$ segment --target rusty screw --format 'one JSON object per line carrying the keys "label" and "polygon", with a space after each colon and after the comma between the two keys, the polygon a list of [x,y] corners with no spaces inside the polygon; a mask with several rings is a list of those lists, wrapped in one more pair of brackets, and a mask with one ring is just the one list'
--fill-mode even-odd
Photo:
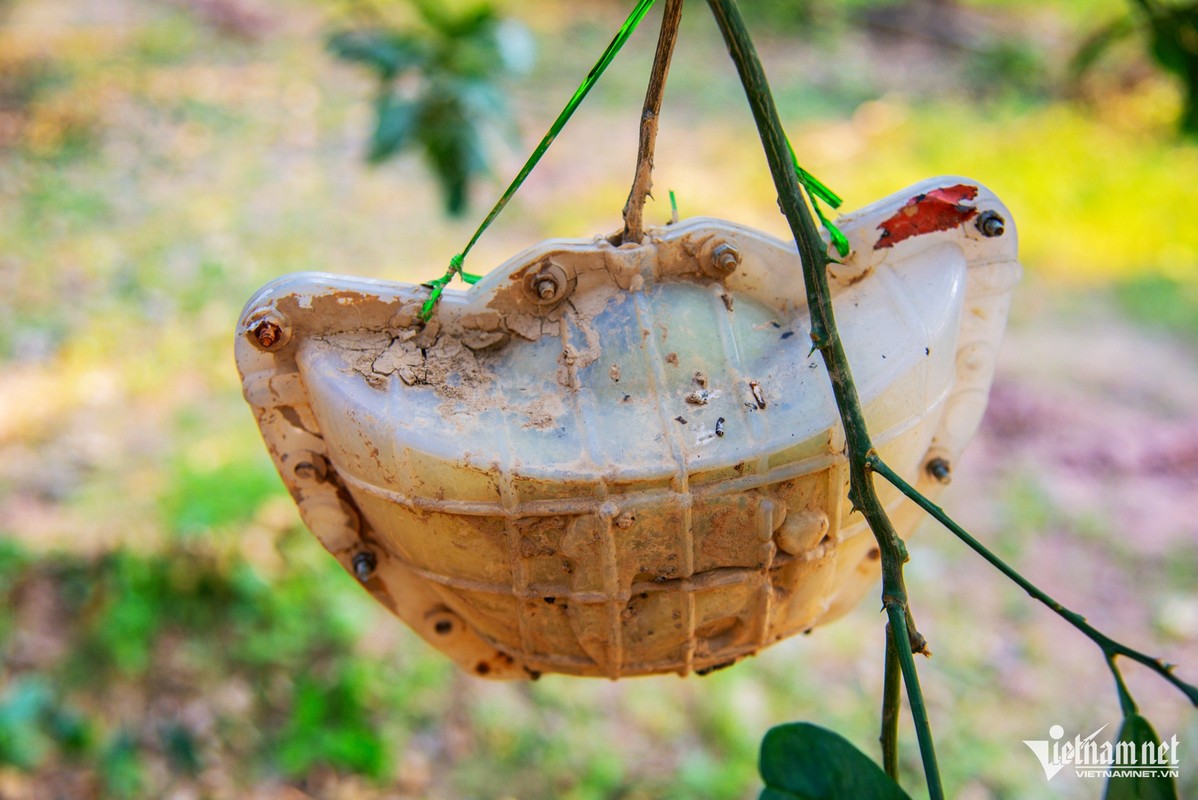
{"label": "rusty screw", "polygon": [[1005,231],[1005,220],[996,212],[992,210],[987,210],[980,215],[977,220],[976,226],[983,236],[990,238],[998,237],[1003,235]]}
{"label": "rusty screw", "polygon": [[291,326],[287,318],[272,306],[264,306],[255,310],[244,319],[246,337],[257,347],[263,350],[272,350],[286,345],[290,338],[292,331]]}
{"label": "rusty screw", "polygon": [[354,573],[358,580],[362,583],[367,583],[373,575],[377,565],[377,560],[375,554],[369,551],[363,551],[354,555],[352,559],[352,565]]}
{"label": "rusty screw", "polygon": [[264,349],[269,349],[275,345],[281,337],[282,333],[281,329],[278,324],[270,320],[264,320],[256,326],[253,332],[260,346]]}
{"label": "rusty screw", "polygon": [[937,457],[930,460],[927,464],[925,468],[928,474],[938,482],[946,485],[951,482],[951,463],[946,459],[942,457]]}
{"label": "rusty screw", "polygon": [[712,252],[712,260],[714,269],[721,274],[730,274],[741,264],[741,257],[737,248],[733,245],[729,243],[721,243],[714,248]]}

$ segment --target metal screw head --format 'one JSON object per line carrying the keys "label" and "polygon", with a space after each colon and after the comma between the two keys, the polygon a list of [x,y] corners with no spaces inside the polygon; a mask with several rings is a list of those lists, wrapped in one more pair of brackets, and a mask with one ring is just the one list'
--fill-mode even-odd
{"label": "metal screw head", "polygon": [[1003,235],[1005,231],[1005,220],[996,212],[992,210],[988,210],[980,214],[976,222],[976,226],[983,236],[990,238],[998,237]]}
{"label": "metal screw head", "polygon": [[949,484],[951,481],[951,474],[952,470],[951,463],[946,459],[942,457],[937,457],[932,459],[927,463],[925,468],[928,474],[941,484]]}
{"label": "metal screw head", "polygon": [[567,296],[571,290],[570,279],[566,271],[560,266],[550,260],[546,259],[541,264],[539,269],[527,273],[524,282],[525,291],[535,304],[542,306],[551,306],[556,304]]}
{"label": "metal screw head", "polygon": [[728,278],[739,266],[741,262],[741,254],[738,248],[732,242],[719,238],[708,239],[697,258],[700,270],[709,277],[721,280]]}
{"label": "metal screw head", "polygon": [[368,582],[374,573],[377,564],[377,560],[374,554],[368,551],[363,551],[354,555],[352,559],[352,565],[354,573],[358,580],[363,583]]}
{"label": "metal screw head", "polygon": [[712,260],[714,269],[723,274],[730,274],[741,264],[741,256],[737,248],[733,245],[729,243],[723,243],[716,246],[712,252]]}

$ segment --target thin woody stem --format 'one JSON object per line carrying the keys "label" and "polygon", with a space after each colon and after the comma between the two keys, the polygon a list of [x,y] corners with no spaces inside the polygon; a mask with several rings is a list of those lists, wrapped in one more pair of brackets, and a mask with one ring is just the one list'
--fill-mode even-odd
{"label": "thin woody stem", "polygon": [[801,260],[806,293],[812,321],[811,340],[824,359],[845,433],[850,472],[850,499],[855,509],[863,513],[878,543],[882,561],[883,603],[898,643],[899,661],[916,727],[930,799],[941,800],[944,796],[924,702],[911,652],[926,652],[926,642],[915,628],[909,612],[902,568],[908,554],[876,493],[866,459],[873,449],[846,355],[837,332],[826,268],[831,259],[801,192],[792,156],[765,75],[735,0],[707,0],[738,71],[751,108],[779,196],[779,204],[794,236]]}
{"label": "thin woody stem", "polygon": [[893,629],[887,624],[884,669],[883,699],[881,719],[881,731],[879,739],[881,744],[883,766],[887,774],[897,782],[898,778],[898,755],[897,748],[901,669]]}
{"label": "thin woody stem", "polygon": [[1086,636],[1101,649],[1115,677],[1122,707],[1134,707],[1115,662],[1116,657],[1122,656],[1147,666],[1183,693],[1193,705],[1198,706],[1198,687],[1181,680],[1174,672],[1174,666],[1140,652],[1111,638],[1092,626],[1085,617],[1067,608],[1050,596],[997,556],[947,515],[942,509],[905,481],[874,453],[867,458],[868,469],[882,476],[949,530],[959,539],[1031,596],[1049,608]]}
{"label": "thin woody stem", "polygon": [[643,212],[646,201],[651,192],[655,145],[663,96],[683,8],[683,0],[667,0],[663,13],[661,28],[642,111],[637,160],[633,183],[623,213],[625,226],[621,238],[621,243],[640,243],[643,238]]}
{"label": "thin woody stem", "polygon": [[930,800],[944,800],[945,796],[941,781],[926,705],[924,701],[911,649],[897,644],[908,639],[907,617],[903,609],[894,604],[886,607],[890,628],[894,633],[895,648],[911,711],[924,769]]}

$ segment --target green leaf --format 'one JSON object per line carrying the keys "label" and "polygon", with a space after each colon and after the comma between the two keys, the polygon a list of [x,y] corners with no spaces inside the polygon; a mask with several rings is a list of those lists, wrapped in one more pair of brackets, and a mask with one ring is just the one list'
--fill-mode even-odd
{"label": "green leaf", "polygon": [[458,90],[458,83],[448,83],[433,96],[426,97],[422,108],[419,134],[426,159],[439,181],[447,212],[458,217],[466,210],[470,182],[473,177],[486,171],[487,163],[481,126],[475,115],[471,114]]}
{"label": "green leaf", "polygon": [[[1171,777],[1159,774],[1143,777],[1134,777],[1121,775],[1109,778],[1103,800],[1177,800],[1178,796],[1175,780]],[[1129,743],[1133,745],[1137,763],[1142,763],[1140,757],[1145,745],[1150,745],[1160,751],[1160,743],[1159,738],[1147,719],[1136,713],[1126,717],[1120,732],[1119,744]]]}
{"label": "green leaf", "polygon": [[766,786],[758,800],[841,800],[846,797],[855,800],[911,800],[908,796],[880,767],[841,736],[827,729],[808,723],[792,723],[771,729],[763,739],[760,757],[760,771]]}
{"label": "green leaf", "polygon": [[376,124],[367,156],[369,162],[376,164],[388,159],[409,144],[416,130],[418,119],[416,103],[398,97],[388,92],[381,95],[376,102]]}
{"label": "green leaf", "polygon": [[374,69],[382,80],[389,81],[405,70],[422,62],[425,58],[425,50],[417,38],[378,28],[340,32],[330,36],[327,41],[327,48],[340,59],[365,65]]}

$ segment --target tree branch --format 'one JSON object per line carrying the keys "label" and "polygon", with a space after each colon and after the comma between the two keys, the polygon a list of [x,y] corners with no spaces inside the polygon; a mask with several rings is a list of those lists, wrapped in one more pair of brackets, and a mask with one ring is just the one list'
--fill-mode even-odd
{"label": "tree branch", "polygon": [[883,603],[898,641],[910,645],[898,647],[899,660],[914,718],[930,797],[939,800],[944,797],[925,708],[911,652],[926,652],[926,642],[910,622],[903,572],[907,552],[876,493],[866,460],[873,450],[845,352],[837,333],[826,269],[830,259],[800,189],[790,150],[765,75],[735,0],[708,0],[739,74],[754,117],[779,197],[779,204],[794,235],[801,260],[808,305],[812,322],[811,340],[823,357],[845,433],[850,470],[850,501],[864,515],[878,543],[882,559]]}
{"label": "tree branch", "polygon": [[942,509],[905,481],[874,453],[867,458],[868,469],[881,475],[938,521],[959,539],[1031,596],[1049,608],[1094,642],[1102,650],[1115,677],[1120,696],[1121,705],[1134,708],[1115,662],[1116,657],[1123,656],[1148,667],[1185,694],[1191,703],[1198,707],[1198,688],[1178,678],[1174,672],[1174,666],[1140,652],[1111,638],[1088,623],[1085,617],[1065,607],[1023,576],[982,544],[947,515]]}
{"label": "tree branch", "polygon": [[893,630],[888,624],[886,628],[886,640],[884,670],[883,701],[881,719],[881,731],[879,739],[882,749],[883,766],[887,774],[897,782],[898,778],[898,756],[897,747],[900,692],[901,668]]}
{"label": "tree branch", "polygon": [[643,213],[646,200],[651,193],[655,145],[664,90],[683,9],[683,0],[667,0],[663,14],[662,23],[642,112],[637,160],[633,183],[623,213],[625,227],[620,239],[622,243],[640,243],[643,238]]}

